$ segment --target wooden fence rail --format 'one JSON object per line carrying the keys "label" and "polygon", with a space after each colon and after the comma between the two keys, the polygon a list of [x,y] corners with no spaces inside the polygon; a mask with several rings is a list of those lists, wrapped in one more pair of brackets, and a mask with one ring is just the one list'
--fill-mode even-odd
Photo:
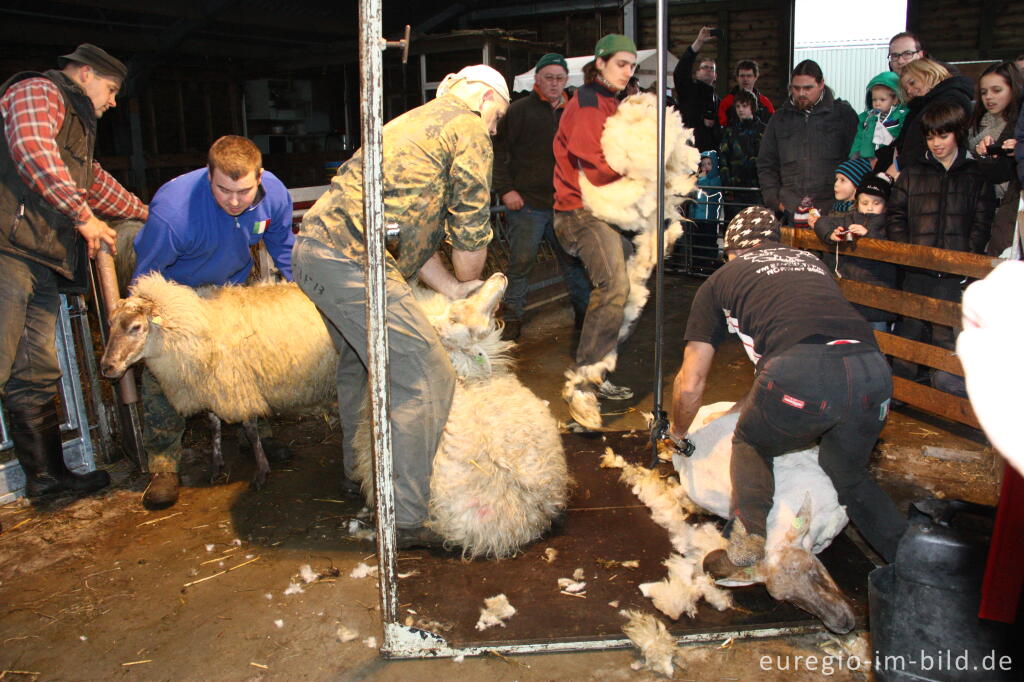
{"label": "wooden fence rail", "polygon": [[[985,277],[1002,260],[976,254],[865,238],[852,242],[841,242],[838,249],[840,259],[851,256],[978,279]],[[843,278],[839,280],[840,287],[847,299],[854,303],[958,329],[961,323],[961,307],[959,303],[941,300]],[[908,404],[945,418],[979,428],[979,424],[968,400],[900,377],[894,377],[893,397]],[[965,374],[954,351],[876,331],[876,337],[883,354],[947,372],[961,377]],[[811,229],[783,228],[781,242],[786,245],[806,250],[835,252],[835,244],[826,246]]]}

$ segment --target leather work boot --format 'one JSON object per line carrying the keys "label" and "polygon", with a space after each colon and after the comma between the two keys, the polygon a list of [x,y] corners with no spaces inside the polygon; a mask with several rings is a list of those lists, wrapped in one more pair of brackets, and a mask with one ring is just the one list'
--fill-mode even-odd
{"label": "leather work boot", "polygon": [[158,510],[167,508],[175,504],[178,498],[180,481],[178,473],[172,472],[159,472],[153,474],[150,482],[143,495],[142,502],[143,506],[151,510]]}
{"label": "leather work boot", "polygon": [[67,467],[63,454],[60,424],[55,398],[38,407],[11,412],[10,436],[13,442],[16,456],[26,476],[26,495],[31,498],[39,498],[67,492],[82,494],[89,494],[110,485],[110,477],[106,471],[98,470],[82,474],[75,473]]}
{"label": "leather work boot", "polygon": [[423,526],[412,528],[396,528],[396,545],[397,549],[427,548],[443,548],[444,544],[444,539],[439,535],[430,529]]}

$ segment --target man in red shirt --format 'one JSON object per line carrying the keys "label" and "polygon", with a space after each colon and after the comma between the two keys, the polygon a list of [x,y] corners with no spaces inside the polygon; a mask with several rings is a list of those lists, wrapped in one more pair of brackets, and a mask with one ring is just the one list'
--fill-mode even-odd
{"label": "man in red shirt", "polygon": [[146,220],[149,210],[93,160],[98,117],[116,105],[116,96],[128,72],[121,62],[94,45],[82,44],[73,52],[58,59],[59,70],[18,73],[0,85],[0,113],[4,129],[0,144],[0,291],[0,386],[10,419],[10,433],[16,455],[24,471],[28,497],[39,497],[66,492],[90,493],[109,485],[109,475],[101,470],[82,475],[70,471],[64,462],[56,401],[57,385],[61,374],[54,346],[60,293],[84,291],[87,274],[87,258],[94,257],[103,242],[114,248],[116,234],[98,215]]}

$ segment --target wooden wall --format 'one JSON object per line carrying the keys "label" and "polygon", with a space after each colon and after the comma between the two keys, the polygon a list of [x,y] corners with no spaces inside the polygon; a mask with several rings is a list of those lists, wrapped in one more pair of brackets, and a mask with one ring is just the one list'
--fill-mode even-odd
{"label": "wooden wall", "polygon": [[1024,51],[1024,3],[1019,0],[908,0],[908,29],[919,35],[927,51],[934,56],[945,61],[1002,60],[1012,59]]}

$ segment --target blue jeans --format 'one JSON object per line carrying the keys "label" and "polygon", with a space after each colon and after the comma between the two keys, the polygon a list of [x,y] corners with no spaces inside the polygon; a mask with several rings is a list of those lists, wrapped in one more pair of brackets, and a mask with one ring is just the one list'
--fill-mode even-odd
{"label": "blue jeans", "polygon": [[505,274],[508,278],[508,284],[504,298],[504,303],[507,319],[522,319],[529,280],[541,241],[546,240],[550,245],[558,260],[577,320],[582,320],[586,313],[590,292],[590,283],[581,261],[567,254],[557,240],[553,226],[553,210],[536,209],[525,204],[521,210],[507,212],[509,231],[509,263]]}
{"label": "blue jeans", "polygon": [[5,253],[0,253],[0,350],[0,389],[3,393],[5,406],[10,412],[18,412],[41,406],[55,397],[61,373],[56,351],[56,322],[59,310],[58,275],[48,267]]}

